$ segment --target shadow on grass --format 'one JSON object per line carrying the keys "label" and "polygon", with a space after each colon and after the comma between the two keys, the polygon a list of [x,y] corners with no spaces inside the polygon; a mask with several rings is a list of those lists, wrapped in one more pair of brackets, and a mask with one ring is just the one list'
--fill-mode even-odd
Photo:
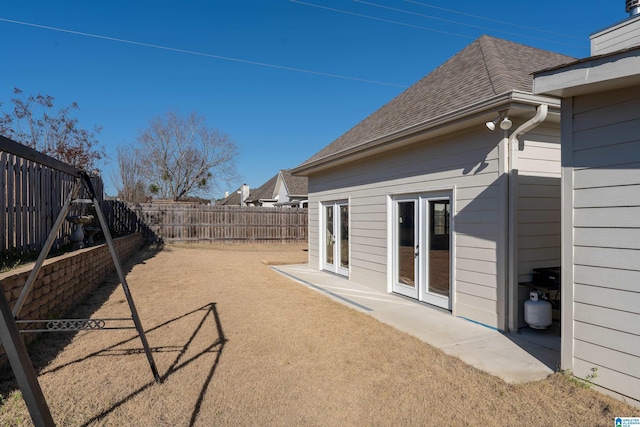
{"label": "shadow on grass", "polygon": [[[38,371],[56,357],[73,339],[79,331],[62,331],[56,334],[46,333],[27,345],[34,366]],[[88,319],[105,304],[113,293],[121,286],[120,281],[114,266],[114,271],[107,276],[103,282],[96,286],[96,288],[88,294],[86,298],[75,307],[66,313],[64,316],[72,319]],[[150,259],[156,256],[160,251],[165,250],[162,246],[148,246],[143,248],[121,264],[125,278],[136,265],[145,264]]]}
{"label": "shadow on grass", "polygon": [[[194,402],[189,425],[194,425],[219,361],[226,341],[215,303],[210,303],[145,330],[145,335],[159,330],[174,322],[202,313],[202,317],[198,321],[191,334],[183,345],[151,347],[152,353],[178,353],[165,373],[161,372],[160,382],[163,382],[179,371],[208,354],[216,353],[216,355],[206,376],[197,400]],[[94,357],[105,357],[144,353],[138,334],[109,346],[67,363],[49,369],[45,367],[70,344],[77,332],[66,332],[55,334],[46,334],[29,345],[29,352],[33,363],[40,376],[51,374],[72,365],[80,363]],[[77,307],[68,315],[72,318],[88,318],[102,306],[116,289],[121,286],[117,274],[113,273],[100,285]],[[187,356],[188,351],[200,333],[207,320],[213,321],[217,335],[212,338],[210,344],[194,355]],[[88,426],[103,419],[126,402],[136,397],[156,383],[152,380],[139,388],[82,424]],[[163,249],[146,248],[122,264],[125,275],[136,265],[143,264]],[[0,371],[0,391],[5,397],[18,388],[8,363]],[[125,349],[117,348],[128,343],[138,343],[139,348]]]}
{"label": "shadow on grass", "polygon": [[[150,347],[153,353],[177,352],[177,354],[173,361],[164,374],[161,374],[160,382],[166,381],[169,377],[207,354],[216,353],[215,358],[206,376],[197,400],[194,404],[189,425],[194,425],[200,411],[202,403],[219,361],[226,341],[215,303],[210,303],[201,307],[164,322],[145,331],[146,334],[158,331],[170,324],[185,318],[202,313],[201,317],[192,333],[182,346],[172,346]],[[106,348],[93,352],[82,357],[50,369],[41,371],[39,376],[48,375],[95,357],[106,357],[122,355],[144,354],[143,348],[121,349],[117,347],[133,342],[137,342],[140,338],[136,335],[113,344]],[[208,319],[212,320],[215,324],[217,335],[209,345],[195,355],[185,358],[189,349],[198,336]],[[111,406],[83,423],[82,426],[88,426],[103,419],[116,409],[156,384],[152,379]]]}
{"label": "shadow on grass", "polygon": [[[53,334],[47,333],[41,335],[27,345],[29,356],[34,367],[38,373],[70,344],[78,332],[65,331]],[[88,318],[102,306],[116,289],[121,286],[119,278],[114,268],[113,272],[106,277],[104,281],[100,284],[77,306],[66,314],[70,318]],[[120,261],[125,276],[137,265],[146,263],[146,261],[156,256],[160,251],[166,250],[162,245],[144,247],[126,261]],[[0,368],[0,395],[6,398],[9,394],[18,389],[18,386],[5,353],[2,357],[4,363]]]}
{"label": "shadow on grass", "polygon": [[[211,303],[162,323],[146,331],[147,334],[160,329],[174,322],[196,314],[200,312],[204,313],[194,330],[183,346],[151,347],[152,352],[177,352],[177,355],[165,373],[161,375],[160,383],[166,381],[169,377],[207,354],[216,353],[216,357],[211,366],[203,384],[197,400],[194,405],[189,425],[193,426],[198,416],[203,401],[220,359],[226,341],[215,303]],[[218,336],[205,349],[190,357],[185,358],[188,351],[208,319],[214,320]],[[101,420],[125,403],[134,398],[155,384],[155,381],[150,381],[109,407],[85,422],[82,426],[87,426]],[[119,346],[138,339],[136,336],[112,345],[107,348],[55,368],[42,374],[54,372],[72,364],[79,363],[91,357],[123,354],[123,350],[115,349]],[[124,350],[124,354],[143,353],[142,348],[132,350]]]}

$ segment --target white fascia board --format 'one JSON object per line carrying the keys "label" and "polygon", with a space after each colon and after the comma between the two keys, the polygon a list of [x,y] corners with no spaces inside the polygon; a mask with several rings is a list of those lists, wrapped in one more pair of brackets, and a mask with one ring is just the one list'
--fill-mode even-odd
{"label": "white fascia board", "polygon": [[565,67],[544,71],[536,74],[534,80],[534,94],[544,94],[562,97],[568,97],[609,90],[640,84],[640,49],[636,48],[615,54],[585,59]]}
{"label": "white fascia board", "polygon": [[550,110],[560,110],[560,99],[552,96],[534,94],[513,90],[455,111],[430,119],[426,121],[383,136],[333,154],[313,162],[301,165],[291,169],[291,174],[304,176],[385,151],[401,147],[426,138],[450,133],[461,128],[484,123],[498,111],[507,109],[511,111],[515,109],[528,110],[534,112],[540,104],[548,104]]}

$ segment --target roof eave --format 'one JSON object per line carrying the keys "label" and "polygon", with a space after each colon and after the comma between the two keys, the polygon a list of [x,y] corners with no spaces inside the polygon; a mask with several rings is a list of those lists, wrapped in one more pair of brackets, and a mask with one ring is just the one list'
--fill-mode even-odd
{"label": "roof eave", "polygon": [[640,84],[640,47],[635,47],[616,52],[587,58],[559,67],[544,70],[534,73],[534,93],[565,97],[618,89],[624,87]]}
{"label": "roof eave", "polygon": [[410,144],[429,136],[436,136],[452,131],[454,126],[459,126],[474,120],[479,120],[481,116],[501,110],[516,108],[535,111],[536,107],[542,103],[546,103],[553,108],[560,108],[560,100],[554,97],[542,95],[536,95],[521,91],[513,90],[448,113],[438,116],[417,124],[366,142],[357,146],[333,154],[317,160],[300,165],[290,170],[293,175],[306,176],[354,160]]}

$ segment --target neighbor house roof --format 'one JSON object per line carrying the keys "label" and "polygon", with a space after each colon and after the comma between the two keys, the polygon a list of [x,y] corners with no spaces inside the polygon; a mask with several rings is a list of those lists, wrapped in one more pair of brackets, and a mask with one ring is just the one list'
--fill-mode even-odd
{"label": "neighbor house roof", "polygon": [[223,206],[240,206],[241,204],[241,196],[240,192],[242,187],[240,187],[235,191],[231,192],[228,196],[221,200],[216,202],[216,205]]}
{"label": "neighbor house roof", "polygon": [[531,73],[538,70],[570,62],[575,58],[484,35],[475,41],[344,134],[295,169],[299,169],[340,153],[368,143],[446,114],[511,91],[522,91],[531,93],[533,80]]}
{"label": "neighbor house roof", "polygon": [[276,193],[276,184],[278,180],[278,174],[277,174],[262,185],[256,189],[252,190],[247,200],[249,202],[253,202],[261,200],[274,200]]}
{"label": "neighbor house roof", "polygon": [[221,200],[216,202],[216,205],[223,206],[238,206],[241,204],[240,201],[240,195],[234,192],[225,198]]}
{"label": "neighbor house roof", "polygon": [[286,170],[282,170],[281,175],[284,181],[288,191],[289,196],[308,196],[308,178],[303,176],[296,176],[292,175],[290,171]]}
{"label": "neighbor house roof", "polygon": [[289,197],[296,196],[306,196],[308,193],[308,177],[294,176],[287,170],[282,170],[258,188],[252,191],[247,201],[252,202],[263,200],[276,200],[276,196],[278,196],[280,182],[283,180]]}

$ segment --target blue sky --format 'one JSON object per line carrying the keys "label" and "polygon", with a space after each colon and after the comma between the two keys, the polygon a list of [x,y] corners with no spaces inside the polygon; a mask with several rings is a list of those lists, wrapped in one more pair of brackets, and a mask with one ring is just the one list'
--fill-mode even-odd
{"label": "blue sky", "polygon": [[564,0],[510,1],[376,0],[356,1],[344,0],[106,1],[4,1],[0,10],[0,102],[7,104],[15,86],[30,94],[48,94],[55,97],[58,108],[77,101],[81,109],[76,115],[84,127],[103,126],[98,139],[110,157],[102,166],[108,194],[116,194],[111,180],[118,146],[132,143],[151,117],[173,110],[185,114],[193,112],[206,117],[208,125],[230,134],[240,149],[237,165],[240,180],[210,195],[215,198],[245,182],[256,188],[280,171],[300,164],[484,33],[579,58],[589,56],[589,34],[627,18],[623,0],[591,1]]}

